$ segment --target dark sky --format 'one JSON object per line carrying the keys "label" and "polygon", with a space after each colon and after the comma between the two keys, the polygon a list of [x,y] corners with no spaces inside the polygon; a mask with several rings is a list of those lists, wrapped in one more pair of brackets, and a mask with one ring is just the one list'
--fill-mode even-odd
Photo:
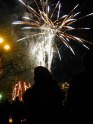
{"label": "dark sky", "polygon": [[[56,63],[53,64],[53,69],[57,71],[54,71],[54,74],[57,79],[62,80],[62,76],[60,75],[63,75],[63,79],[67,79],[69,80],[72,75],[76,72],[80,70],[82,65],[81,60],[82,55],[86,52],[86,49],[79,45],[75,44],[73,45],[75,46],[73,46],[76,53],[76,56],[72,55],[72,53],[67,50],[67,49],[63,47],[63,50],[61,50],[62,56],[63,54],[62,58],[62,62],[59,62],[59,61],[58,57]],[[81,16],[83,16],[92,12],[93,12],[93,5],[92,0],[59,0],[61,1],[62,1],[62,13],[65,14],[63,13],[67,13],[72,9],[73,9],[74,6],[79,3],[80,4],[78,9],[81,11],[82,11]],[[1,25],[8,22],[8,18],[14,13],[15,13],[14,8],[19,5],[19,4],[18,0],[0,0],[0,26],[3,26]],[[88,17],[88,19],[85,19],[85,21],[77,23],[77,27],[79,24],[79,26],[84,25],[87,27],[89,27],[93,28],[93,15],[92,17]],[[80,33],[80,36],[91,41],[92,43],[93,38],[92,33],[93,35],[93,30],[90,31],[82,33],[81,32],[77,32],[78,36]],[[52,2],[51,3],[57,2],[58,0],[48,0]],[[88,45],[90,46],[89,43]],[[57,74],[57,78],[56,76]]]}

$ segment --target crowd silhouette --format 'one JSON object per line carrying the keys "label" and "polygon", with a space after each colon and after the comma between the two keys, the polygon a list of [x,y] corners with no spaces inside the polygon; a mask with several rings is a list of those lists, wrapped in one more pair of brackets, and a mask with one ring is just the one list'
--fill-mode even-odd
{"label": "crowd silhouette", "polygon": [[0,101],[0,124],[9,124],[9,118],[11,115],[13,122],[11,123],[16,124],[32,124],[37,123],[37,122],[42,124],[45,123],[59,123],[57,124],[63,123],[67,123],[68,120],[69,122],[70,123],[75,124],[76,122],[80,123],[81,121],[88,120],[88,123],[91,119],[92,105],[92,94],[93,70],[93,62],[92,57],[93,59],[93,55],[92,51],[88,51],[83,57],[82,61],[83,63],[83,70],[78,74],[72,77],[72,79],[70,83],[69,81],[69,86],[67,98],[65,102],[65,104],[63,104],[63,102],[65,98],[65,94],[62,90],[58,85],[58,83],[54,78],[51,73],[48,69],[42,66],[39,66],[34,69],[34,84],[28,89],[26,91],[23,95],[23,101],[20,101],[18,96],[14,101],[11,102],[11,103],[6,100],[2,103]]}
{"label": "crowd silhouette", "polygon": [[11,110],[11,104],[10,103],[7,99],[2,102],[0,102],[0,124],[8,124],[9,117]]}
{"label": "crowd silhouette", "polygon": [[83,57],[82,60],[83,66],[83,70],[82,68],[81,72],[76,75],[72,77],[72,79],[70,83],[70,87],[69,88],[67,101],[66,105],[68,116],[69,120],[70,118],[71,123],[75,123],[74,120],[74,119],[78,122],[80,123],[82,119],[82,121],[83,121],[87,120],[89,124],[90,119],[91,121],[91,117],[90,114],[91,116],[93,102],[92,101],[92,90],[93,74],[93,53],[92,51],[88,51]]}

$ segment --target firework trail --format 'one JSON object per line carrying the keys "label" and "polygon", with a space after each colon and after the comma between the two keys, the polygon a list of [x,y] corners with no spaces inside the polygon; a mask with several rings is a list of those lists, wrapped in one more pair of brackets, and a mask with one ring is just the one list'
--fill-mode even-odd
{"label": "firework trail", "polygon": [[[75,53],[71,45],[70,44],[70,40],[73,40],[79,43],[88,49],[90,49],[84,44],[87,43],[85,42],[93,44],[92,43],[86,40],[71,34],[71,31],[78,30],[86,30],[91,29],[86,27],[84,28],[76,28],[72,26],[73,24],[79,20],[81,20],[89,16],[93,15],[93,13],[88,14],[82,17],[78,18],[76,17],[81,13],[79,12],[75,12],[76,8],[77,10],[78,5],[77,5],[66,15],[64,15],[60,16],[61,5],[60,1],[58,1],[55,7],[51,10],[50,11],[50,6],[47,0],[44,3],[44,0],[40,0],[38,1],[39,3],[35,0],[34,0],[35,6],[36,4],[36,9],[32,8],[31,6],[27,5],[21,0],[19,0],[29,11],[32,16],[31,17],[23,17],[24,20],[22,21],[16,21],[11,24],[18,24],[23,25],[23,30],[31,30],[30,35],[27,35],[27,36],[20,39],[17,41],[20,41],[31,38],[32,37],[37,37],[38,42],[36,42],[33,48],[32,52],[34,56],[36,56],[37,65],[40,65],[47,66],[48,69],[51,69],[51,65],[53,58],[53,54],[55,50],[56,50],[58,54],[60,59],[61,59],[61,56],[59,51],[57,47],[54,47],[54,42],[53,42],[55,37],[58,37],[63,44],[68,48],[70,49],[73,54],[75,54]],[[57,12],[57,14],[54,13]],[[69,30],[69,34],[68,32]]]}

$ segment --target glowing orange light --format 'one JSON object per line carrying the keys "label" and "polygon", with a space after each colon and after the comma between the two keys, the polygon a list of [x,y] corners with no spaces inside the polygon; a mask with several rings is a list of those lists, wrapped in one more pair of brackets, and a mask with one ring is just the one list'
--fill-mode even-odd
{"label": "glowing orange light", "polygon": [[13,120],[11,116],[9,118],[9,123],[13,123]]}
{"label": "glowing orange light", "polygon": [[7,50],[11,49],[10,48],[10,46],[8,45],[4,45],[4,49]]}
{"label": "glowing orange light", "polygon": [[0,37],[0,43],[4,42],[3,41],[3,38]]}

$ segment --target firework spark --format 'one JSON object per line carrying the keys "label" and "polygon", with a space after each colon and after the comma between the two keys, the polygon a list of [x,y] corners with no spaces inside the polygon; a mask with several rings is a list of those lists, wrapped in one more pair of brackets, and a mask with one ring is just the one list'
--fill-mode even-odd
{"label": "firework spark", "polygon": [[[79,12],[75,12],[75,11],[78,6],[77,4],[67,15],[64,15],[60,16],[61,4],[59,0],[58,2],[54,8],[50,12],[50,7],[48,1],[49,0],[46,0],[44,3],[44,0],[39,0],[39,5],[36,0],[34,0],[34,2],[36,6],[37,9],[32,8],[31,6],[27,5],[21,0],[18,1],[20,2],[28,9],[30,13],[32,18],[28,17],[23,17],[24,20],[22,21],[16,21],[12,23],[15,24],[19,24],[25,26],[21,29],[29,30],[31,31],[30,35],[29,35],[18,40],[19,41],[21,41],[31,37],[37,37],[38,41],[35,46],[32,53],[36,56],[37,56],[38,64],[40,65],[47,66],[50,70],[53,57],[54,47],[54,42],[53,42],[55,37],[58,37],[66,47],[70,49],[73,54],[75,54],[75,53],[71,45],[70,44],[70,40],[73,40],[79,43],[85,47],[89,49],[85,44],[85,42],[92,43],[86,40],[71,34],[70,32],[74,30],[86,30],[91,29],[86,27],[84,28],[76,28],[71,25],[73,24],[79,20],[81,20],[86,17],[93,15],[93,13],[88,14],[82,17],[78,18],[76,17],[81,13]],[[55,48],[57,51],[59,55],[60,60],[61,58],[61,56],[59,50],[56,48]],[[54,13],[57,11],[57,14]],[[68,32],[69,30],[69,34]]]}

